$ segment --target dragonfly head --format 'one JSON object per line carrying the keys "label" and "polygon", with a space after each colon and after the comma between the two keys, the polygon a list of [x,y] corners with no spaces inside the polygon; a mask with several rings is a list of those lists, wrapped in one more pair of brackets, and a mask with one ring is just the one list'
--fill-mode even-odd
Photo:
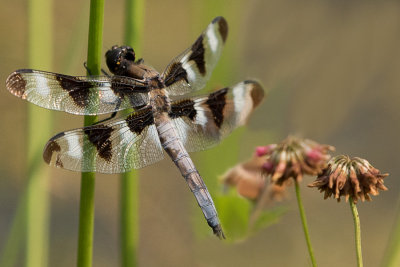
{"label": "dragonfly head", "polygon": [[111,49],[107,51],[105,56],[106,58],[106,62],[109,69],[113,74],[120,75],[124,75],[131,65],[135,64],[135,54],[134,49],[128,46],[120,46],[114,45]]}

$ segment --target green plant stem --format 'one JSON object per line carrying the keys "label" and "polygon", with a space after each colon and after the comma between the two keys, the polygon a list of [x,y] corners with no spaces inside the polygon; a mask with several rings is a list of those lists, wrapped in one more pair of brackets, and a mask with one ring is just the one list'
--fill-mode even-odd
{"label": "green plant stem", "polygon": [[138,247],[139,235],[138,204],[138,196],[139,192],[138,187],[138,176],[135,171],[131,171],[121,175],[121,197],[120,202],[121,206],[120,215],[120,231],[121,253],[121,266],[125,267],[132,266],[137,266],[138,258],[137,251]]}
{"label": "green plant stem", "polygon": [[400,265],[400,207],[400,198],[398,199],[397,208],[397,215],[391,230],[389,240],[381,266],[388,267],[395,267]]}
{"label": "green plant stem", "polygon": [[[132,169],[131,171],[121,174],[120,203],[120,226],[121,266],[126,267],[138,266],[138,251],[137,253],[139,238],[139,186],[138,173]],[[126,0],[125,3],[125,35],[124,33],[125,44],[134,48],[136,54],[140,56],[141,50],[141,42],[140,42],[143,30],[144,16],[144,0]],[[127,110],[125,113],[131,112],[133,110]]]}
{"label": "green plant stem", "polygon": [[93,242],[94,220],[94,199],[95,177],[94,173],[82,173],[81,186],[81,192],[79,222],[78,254],[77,259],[77,266],[81,267],[85,267],[92,266],[92,256]]}
{"label": "green plant stem", "polygon": [[[52,113],[48,111],[29,104],[28,107],[28,138],[27,142],[28,146],[27,156],[28,168],[28,181],[26,194],[26,251],[25,266],[47,266],[48,262],[49,216],[49,196],[47,191],[49,180],[49,168],[43,163],[42,156],[43,145],[46,143],[51,131],[52,125]],[[29,42],[29,67],[37,69],[50,70],[52,62],[52,15],[52,0],[30,0],[28,3],[28,12],[29,22],[28,26]]]}
{"label": "green plant stem", "polygon": [[304,233],[308,249],[310,257],[312,264],[313,267],[317,266],[312,247],[309,233],[307,223],[305,212],[302,202],[301,196],[299,183],[296,180],[295,183],[295,188],[298,205]]}
{"label": "green plant stem", "polygon": [[270,200],[270,193],[269,189],[270,185],[266,183],[260,196],[255,204],[254,208],[250,215],[249,222],[249,230],[252,230],[261,214],[262,214],[263,210]]}
{"label": "green plant stem", "polygon": [[358,213],[356,205],[351,197],[350,197],[349,201],[351,210],[352,212],[354,224],[355,234],[356,256],[357,254],[357,265],[358,267],[362,267],[363,265],[362,256],[361,237],[360,222]]}
{"label": "green plant stem", "polygon": [[[81,192],[80,207],[79,230],[78,246],[77,267],[87,267],[92,266],[93,234],[94,230],[94,204],[95,182],[95,174],[92,172],[87,172],[81,174]],[[90,11],[89,34],[88,43],[87,66],[90,71],[89,75],[99,75],[101,72],[102,44],[102,37],[104,13],[104,0],[91,0],[90,5]],[[92,124],[97,120],[97,116],[85,116],[84,121],[84,125],[87,126]],[[90,148],[84,148],[85,151]]]}
{"label": "green plant stem", "polygon": [[89,75],[97,75],[101,74],[102,45],[102,37],[104,14],[104,0],[90,0],[90,13],[89,32],[88,45],[87,62],[87,66],[90,71]]}
{"label": "green plant stem", "polygon": [[145,4],[144,0],[125,0],[125,28],[124,39],[126,45],[132,46],[137,54],[141,54],[141,41],[143,33],[144,20],[145,8]]}
{"label": "green plant stem", "polygon": [[[14,266],[17,259],[20,244],[24,239],[26,242],[26,249],[25,266],[47,266],[48,262],[48,251],[49,207],[48,194],[47,190],[49,181],[49,168],[42,162],[42,149],[50,134],[52,126],[52,114],[48,111],[29,104],[27,118],[27,144],[28,144],[26,164],[27,178],[27,186],[25,191],[19,202],[16,214],[13,221],[12,227],[5,246],[0,264],[2,266]],[[28,30],[29,40],[28,44],[29,66],[31,68],[49,70],[52,64],[52,0],[30,0],[28,3]]]}
{"label": "green plant stem", "polygon": [[24,191],[23,195],[20,197],[17,209],[15,214],[13,220],[11,228],[8,233],[7,239],[0,258],[0,266],[5,267],[10,267],[17,266],[16,262],[17,260],[18,252],[20,251],[21,243],[23,242],[25,234],[26,210],[27,200],[26,202],[27,191]]}

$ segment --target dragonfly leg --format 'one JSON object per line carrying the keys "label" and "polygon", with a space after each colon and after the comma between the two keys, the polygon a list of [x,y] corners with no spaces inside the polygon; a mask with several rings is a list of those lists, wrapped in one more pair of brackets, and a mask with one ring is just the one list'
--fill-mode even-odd
{"label": "dragonfly leg", "polygon": [[[83,64],[84,67],[89,75],[90,76],[92,76],[90,69],[87,67],[87,63],[86,60]],[[110,75],[102,68],[101,67],[101,71],[105,76],[110,77]]]}

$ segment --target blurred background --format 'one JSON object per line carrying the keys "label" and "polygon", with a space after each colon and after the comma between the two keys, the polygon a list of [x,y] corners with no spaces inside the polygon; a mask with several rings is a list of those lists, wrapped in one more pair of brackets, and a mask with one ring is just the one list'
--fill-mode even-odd
{"label": "blurred background", "polygon": [[[289,134],[312,139],[318,142],[335,146],[337,153],[363,157],[383,172],[391,173],[384,183],[390,189],[368,203],[359,203],[365,266],[379,266],[394,223],[398,206],[400,164],[398,160],[400,123],[400,1],[302,1],[280,0],[216,1],[219,5],[218,13],[209,10],[199,19],[202,7],[199,1],[170,0],[166,1],[148,0],[146,4],[145,26],[141,58],[161,72],[171,59],[190,46],[212,18],[218,15],[225,16],[231,28],[225,50],[232,51],[233,72],[228,85],[250,78],[260,80],[269,94],[263,104],[253,115],[234,150],[239,151],[238,160],[248,159],[256,146],[279,142]],[[208,231],[206,223],[189,189],[170,160],[166,159],[160,163],[140,170],[140,223],[139,266],[310,266],[293,188],[289,188],[288,199],[280,204],[288,208],[279,222],[240,242],[222,242],[210,234],[197,234],[193,221],[200,221]],[[3,247],[26,184],[25,154],[26,140],[26,115],[27,103],[7,93],[4,83],[8,75],[14,70],[27,67],[27,7],[25,1],[1,1],[0,18],[0,81],[4,81],[0,92],[0,120],[1,124],[0,157],[0,252]],[[348,204],[331,200],[323,200],[323,195],[305,186],[314,179],[307,176],[301,186],[316,258],[320,266],[355,266],[353,224]],[[73,266],[76,261],[79,203],[80,174],[52,168],[49,192],[51,198],[50,253],[49,266]],[[86,59],[89,1],[65,1],[54,1],[54,29],[53,68],[49,71],[75,75],[86,75],[82,64]],[[115,266],[119,263],[118,207],[119,175],[98,175],[96,182],[96,200],[94,244],[94,266]],[[123,44],[123,1],[106,1],[103,44],[104,52],[114,44]],[[82,117],[50,111],[55,115],[54,131],[49,137],[61,131],[82,126]],[[193,154],[194,160],[211,155],[215,149]],[[203,92],[206,92],[222,84],[214,80]],[[199,162],[200,173],[207,172],[207,166]],[[221,173],[215,173],[214,177],[205,178],[215,182]],[[231,153],[228,146],[222,146],[225,154]]]}

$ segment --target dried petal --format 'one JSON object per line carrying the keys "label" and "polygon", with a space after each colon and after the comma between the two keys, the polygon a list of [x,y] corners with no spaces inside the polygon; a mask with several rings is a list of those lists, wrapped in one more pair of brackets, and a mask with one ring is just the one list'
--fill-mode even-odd
{"label": "dried petal", "polygon": [[258,198],[262,191],[265,186],[265,180],[260,177],[250,177],[246,178],[240,179],[237,185],[237,190],[239,194],[240,195],[248,199],[254,200]]}
{"label": "dried petal", "polygon": [[237,165],[233,168],[229,170],[223,175],[222,182],[226,185],[232,186],[237,188],[239,194],[244,197],[251,199],[257,199],[263,189],[265,185],[265,181],[262,175],[262,167],[264,163],[264,159],[259,157],[253,157],[252,159],[246,162]]}
{"label": "dried petal", "polygon": [[310,140],[304,139],[298,139],[293,137],[289,137],[277,145],[270,145],[267,153],[263,154],[264,150],[258,149],[255,153],[266,155],[266,161],[263,166],[265,174],[271,176],[271,182],[281,185],[291,178],[295,179],[296,181],[300,182],[305,174],[315,175],[321,172],[330,158],[328,152],[334,150],[333,146],[322,145]]}
{"label": "dried petal", "polygon": [[381,174],[379,170],[374,168],[367,160],[356,157],[352,158],[342,155],[333,158],[329,161],[328,165],[312,184],[307,185],[310,187],[317,187],[321,193],[324,191],[324,198],[330,197],[332,194],[339,203],[341,196],[344,196],[347,202],[350,196],[356,204],[359,199],[362,201],[372,201],[370,194],[375,196],[379,194],[379,190],[384,191],[388,189],[383,185],[383,179],[389,174]]}

